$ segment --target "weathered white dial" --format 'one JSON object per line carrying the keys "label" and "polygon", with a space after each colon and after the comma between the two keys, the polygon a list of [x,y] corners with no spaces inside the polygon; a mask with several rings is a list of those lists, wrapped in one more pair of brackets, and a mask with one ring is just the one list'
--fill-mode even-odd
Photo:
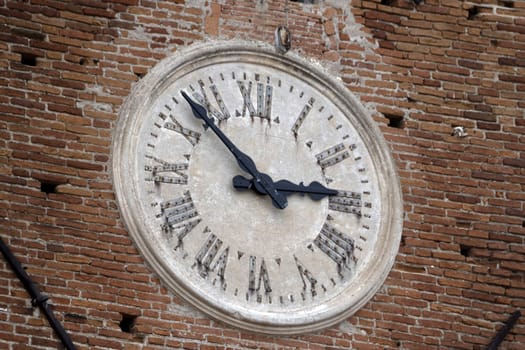
{"label": "weathered white dial", "polygon": [[[221,42],[195,46],[162,61],[139,83],[122,108],[114,140],[114,182],[122,216],[139,249],[166,285],[203,311],[220,320],[248,330],[278,334],[292,334],[320,329],[343,320],[369,300],[384,281],[393,263],[400,239],[402,203],[398,180],[390,154],[373,121],[341,85],[314,66],[299,58],[274,54],[270,48],[244,42]],[[258,170],[270,176],[274,183],[283,180],[307,186],[314,181],[338,193],[315,200],[302,193],[288,194],[286,209],[277,209],[268,195],[261,195],[248,188],[235,188],[231,181],[238,175],[251,179],[217,135],[195,116],[182,91],[207,110],[207,114],[234,145],[254,161]]]}

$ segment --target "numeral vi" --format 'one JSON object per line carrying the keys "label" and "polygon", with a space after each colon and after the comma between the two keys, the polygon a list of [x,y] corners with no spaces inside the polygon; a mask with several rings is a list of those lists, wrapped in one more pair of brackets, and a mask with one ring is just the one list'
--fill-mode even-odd
{"label": "numeral vi", "polygon": [[272,292],[269,276],[265,261],[263,258],[260,265],[259,274],[257,278],[257,264],[256,260],[257,260],[255,256],[249,256],[249,271],[248,288],[249,292],[260,291],[262,286],[267,294]]}

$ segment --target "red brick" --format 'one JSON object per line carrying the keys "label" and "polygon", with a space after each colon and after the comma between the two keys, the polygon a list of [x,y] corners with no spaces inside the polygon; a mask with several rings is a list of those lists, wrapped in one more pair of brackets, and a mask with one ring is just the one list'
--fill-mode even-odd
{"label": "red brick", "polygon": [[[523,25],[518,2],[513,9],[484,3],[479,14],[468,20],[467,5],[455,0],[418,4],[408,1],[353,0],[350,4],[334,4],[329,10],[317,4],[288,3],[294,50],[323,64],[331,59],[335,77],[340,76],[365,107],[372,110],[396,160],[404,192],[404,236],[394,269],[376,297],[349,320],[358,331],[348,335],[336,327],[315,335],[277,338],[248,334],[167,307],[178,298],[165,290],[138,253],[119,218],[108,170],[110,166],[111,133],[119,108],[136,80],[172,50],[205,37],[259,39],[271,43],[275,27],[285,15],[285,2],[267,1],[268,9],[256,9],[247,1],[215,1],[200,5],[183,2],[121,0],[106,3],[81,0],[76,6],[53,0],[36,0],[29,2],[8,1],[0,11],[5,29],[0,41],[0,148],[0,216],[11,218],[0,222],[14,238],[12,244],[42,277],[58,310],[68,307],[89,320],[77,323],[66,315],[66,326],[76,325],[74,338],[90,347],[138,349],[146,337],[151,347],[224,348],[257,348],[294,347],[316,349],[336,347],[371,349],[398,348],[414,349],[475,348],[487,343],[509,314],[509,306],[524,307],[523,256],[523,155],[523,95],[525,83],[517,70],[525,66]],[[29,318],[30,308],[10,305],[9,324],[0,316],[0,347],[20,348],[30,343],[49,348],[58,346],[41,318]],[[120,312],[136,312],[141,336],[119,332]],[[11,291],[0,288],[0,299],[28,305],[22,289]],[[389,128],[380,113],[406,117],[403,129]],[[57,193],[43,194],[38,185],[46,181],[59,184]],[[37,55],[37,67],[20,64],[20,53]],[[450,135],[453,126],[464,126],[469,134],[462,139]],[[511,339],[524,339],[523,331],[515,327]],[[95,103],[107,103],[112,109],[103,111],[93,107]],[[18,327],[24,335],[10,333]]]}

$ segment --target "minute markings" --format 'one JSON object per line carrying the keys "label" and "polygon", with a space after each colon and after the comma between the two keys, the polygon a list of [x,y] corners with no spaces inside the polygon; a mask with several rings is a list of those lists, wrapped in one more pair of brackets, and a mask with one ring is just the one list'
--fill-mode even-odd
{"label": "minute markings", "polygon": [[[257,261],[255,256],[249,256],[251,268],[249,279],[248,293],[257,297],[257,301],[261,303],[261,292],[267,294],[272,292],[268,270],[264,259]],[[317,159],[320,166],[324,169],[340,162],[350,156],[349,154],[353,151],[352,147],[342,143],[343,147],[336,145],[317,154]],[[214,267],[219,265],[217,252],[220,248],[222,243],[219,238],[212,238],[211,245],[203,245],[200,252],[196,256],[197,263],[206,270],[210,270],[212,261],[215,261]],[[308,284],[310,287],[308,292],[312,292],[312,296],[316,294],[315,285],[315,280],[310,271],[297,261],[296,266],[304,285]],[[266,102],[264,99],[265,95],[262,88],[263,84],[259,83],[257,87],[257,102],[252,104],[253,110],[257,109],[255,115],[260,116],[265,108]],[[299,117],[296,120],[293,130],[296,135],[304,120],[312,108],[313,102],[313,101],[304,106]],[[333,238],[329,238],[331,245],[316,244],[318,248],[322,250],[326,246],[337,251],[338,247],[342,247],[340,242]],[[337,204],[349,207],[361,207],[360,197],[358,197],[356,202],[351,203],[343,201]],[[326,290],[325,286],[320,284],[316,287]],[[224,256],[227,257],[228,251],[223,250]],[[342,264],[336,262],[340,271]],[[201,255],[208,252],[211,255]],[[331,204],[335,203],[339,200],[334,200]],[[271,302],[271,296],[267,296]],[[360,215],[360,212],[353,212]],[[293,303],[293,297],[290,295],[292,301]],[[246,104],[243,108],[247,109]],[[351,259],[355,260],[352,255]],[[304,301],[304,293],[302,293]],[[329,255],[332,260],[335,260]]]}

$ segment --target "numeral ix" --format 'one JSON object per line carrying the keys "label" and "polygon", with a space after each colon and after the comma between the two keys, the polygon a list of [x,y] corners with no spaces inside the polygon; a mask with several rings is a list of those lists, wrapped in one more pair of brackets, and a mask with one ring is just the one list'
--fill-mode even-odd
{"label": "numeral ix", "polygon": [[195,228],[201,221],[198,213],[192,201],[189,191],[186,191],[183,196],[160,203],[161,214],[157,217],[164,217],[164,222],[160,227],[166,232],[176,231],[177,235],[178,243],[177,247],[181,244],[185,236]]}
{"label": "numeral ix", "polygon": [[[155,157],[150,158],[159,165],[145,165],[144,169],[148,172],[151,172],[151,176],[146,177],[145,181],[152,181],[156,183],[183,184],[187,184],[188,175],[186,174],[188,167],[188,163],[169,163],[159,159]],[[165,175],[165,173],[170,173],[178,176],[169,175]]]}

